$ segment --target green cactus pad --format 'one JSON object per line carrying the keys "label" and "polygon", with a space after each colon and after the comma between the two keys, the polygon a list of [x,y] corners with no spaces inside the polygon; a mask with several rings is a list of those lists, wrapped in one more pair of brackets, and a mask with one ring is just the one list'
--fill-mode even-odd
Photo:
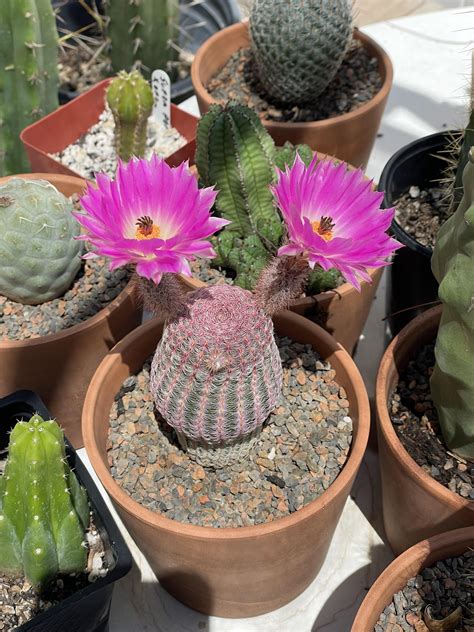
{"label": "green cactus pad", "polygon": [[308,166],[313,158],[313,150],[308,145],[304,144],[293,145],[290,141],[286,141],[284,145],[276,149],[274,166],[282,171],[289,167],[293,166],[297,152],[305,165]]}
{"label": "green cactus pad", "polygon": [[72,283],[81,265],[82,243],[73,239],[80,234],[80,226],[71,213],[73,205],[47,181],[12,178],[0,188],[0,259],[2,263],[0,267],[0,293],[10,299],[21,303],[34,305],[54,299],[66,291]]}

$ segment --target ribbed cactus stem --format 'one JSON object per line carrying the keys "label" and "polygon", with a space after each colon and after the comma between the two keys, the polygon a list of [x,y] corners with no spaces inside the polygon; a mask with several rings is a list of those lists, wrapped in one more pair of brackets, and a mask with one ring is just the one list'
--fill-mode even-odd
{"label": "ribbed cactus stem", "polygon": [[432,271],[439,283],[439,296],[444,305],[435,348],[436,363],[431,379],[431,391],[437,410],[443,436],[450,450],[464,458],[474,461],[474,260],[474,147],[470,150],[468,162],[464,170],[463,182],[464,194],[461,202],[454,215],[447,220],[440,230],[432,257]]}
{"label": "ribbed cactus stem", "polygon": [[110,41],[110,57],[114,71],[127,70],[137,67],[148,73],[156,69],[172,71],[172,62],[178,59],[178,52],[177,43],[179,31],[179,0],[108,0],[106,7],[108,19],[107,34]]}
{"label": "ribbed cactus stem", "polygon": [[127,162],[134,156],[143,157],[145,153],[147,133],[147,123],[153,107],[153,94],[149,84],[137,70],[130,73],[122,71],[111,82],[107,90],[106,98],[113,115],[115,124],[115,139],[117,153],[120,159]]}
{"label": "ribbed cactus stem", "polygon": [[0,175],[29,171],[29,163],[24,149],[19,139],[19,135],[23,128],[58,107],[58,84],[57,53],[58,39],[55,20],[50,0],[1,0],[0,5]]}
{"label": "ribbed cactus stem", "polygon": [[17,422],[10,436],[8,459],[0,487],[0,567],[2,572],[17,573],[21,570],[35,587],[42,588],[59,573],[68,574],[83,571],[86,565],[87,553],[83,542],[89,519],[89,509],[86,494],[67,464],[62,431],[54,420],[44,421],[39,415],[35,415],[27,422]]}

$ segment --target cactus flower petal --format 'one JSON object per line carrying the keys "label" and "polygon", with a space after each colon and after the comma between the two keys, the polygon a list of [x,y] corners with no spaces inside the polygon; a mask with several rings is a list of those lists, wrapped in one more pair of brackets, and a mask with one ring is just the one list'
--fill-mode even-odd
{"label": "cactus flower petal", "polygon": [[139,275],[159,283],[163,273],[178,273],[191,276],[190,262],[197,256],[211,258],[216,254],[207,238],[230,222],[224,219],[211,216],[210,212],[217,194],[212,188],[199,189],[196,177],[190,172],[187,162],[173,169],[163,160],[155,156],[151,160],[135,159],[126,164],[120,163],[114,180],[100,173],[96,179],[97,187],[89,185],[86,193],[81,200],[82,210],[74,215],[87,232],[78,238],[87,241],[92,245],[92,254],[109,257],[111,269],[131,263],[136,265],[136,270]]}
{"label": "cactus flower petal", "polygon": [[278,250],[278,256],[303,254],[307,258],[311,268],[318,264],[325,270],[336,267],[348,282],[360,290],[360,280],[371,282],[367,269],[387,265],[389,256],[402,245],[386,234],[396,210],[379,208],[384,194],[372,190],[370,181],[365,179],[361,169],[349,171],[345,163],[336,164],[329,160],[319,161],[316,154],[308,168],[297,154],[293,167],[278,172],[278,183],[272,187],[273,195],[286,223],[289,241]]}

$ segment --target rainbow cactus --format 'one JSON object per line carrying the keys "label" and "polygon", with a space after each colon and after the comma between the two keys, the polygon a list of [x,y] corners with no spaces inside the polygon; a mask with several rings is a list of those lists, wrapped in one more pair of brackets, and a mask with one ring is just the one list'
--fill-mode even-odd
{"label": "rainbow cactus", "polygon": [[185,164],[173,169],[160,159],[134,161],[119,167],[115,181],[103,176],[98,180],[98,188],[90,187],[82,200],[83,212],[76,215],[87,231],[81,238],[90,242],[94,252],[112,258],[111,267],[135,262],[139,289],[149,308],[166,319],[166,326],[153,360],[150,386],[157,410],[176,431],[183,447],[202,465],[220,467],[247,455],[260,429],[279,399],[282,379],[282,366],[274,339],[271,317],[301,293],[311,268],[337,267],[356,288],[368,277],[366,268],[386,265],[387,259],[399,244],[385,234],[394,215],[394,209],[380,210],[381,195],[372,191],[361,171],[348,172],[344,165],[335,166],[332,162],[318,163],[316,157],[307,168],[298,156],[293,166],[281,174],[272,192],[281,209],[288,233],[288,240],[262,272],[253,292],[223,284],[187,293],[175,273],[191,275],[190,262],[197,256],[212,258],[215,253],[208,238],[225,226],[229,221],[209,215],[217,194],[210,188],[201,189]]}
{"label": "rainbow cactus", "polygon": [[432,262],[433,273],[439,283],[439,296],[444,305],[435,348],[436,363],[431,379],[431,389],[444,439],[451,450],[463,458],[474,461],[474,259],[474,146],[469,151],[467,164],[464,169],[463,184],[464,195],[455,213],[445,223],[440,230],[433,253]]}
{"label": "rainbow cactus", "polygon": [[117,154],[121,160],[128,161],[134,156],[143,158],[146,148],[148,118],[151,114],[153,106],[153,93],[149,84],[137,70],[130,72],[121,71],[111,82],[106,93],[106,99],[114,117],[115,127],[115,141]]}
{"label": "rainbow cactus", "polygon": [[4,473],[0,480],[0,568],[3,573],[16,574],[23,572],[32,585],[39,589],[46,587],[50,581],[60,573],[69,574],[85,571],[88,553],[84,544],[85,532],[89,525],[89,507],[86,493],[67,464],[63,434],[55,420],[45,420],[36,414],[27,422],[21,421],[16,424],[10,435],[8,457]]}

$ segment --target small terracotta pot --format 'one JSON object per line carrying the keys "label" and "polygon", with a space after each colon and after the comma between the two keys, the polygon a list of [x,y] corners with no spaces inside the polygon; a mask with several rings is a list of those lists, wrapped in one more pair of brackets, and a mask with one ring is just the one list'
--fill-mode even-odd
{"label": "small terracotta pot", "polygon": [[[370,37],[356,30],[355,35],[378,61],[382,82],[381,90],[369,101],[352,112],[321,121],[293,123],[262,120],[264,125],[275,141],[277,145],[282,145],[287,141],[297,144],[306,143],[314,150],[337,157],[357,167],[366,167],[377,133],[393,80],[393,70],[391,62],[384,50]],[[207,112],[211,104],[217,102],[206,89],[209,80],[224,66],[231,55],[242,48],[248,48],[250,44],[248,28],[246,21],[228,27],[214,34],[199,48],[192,65],[191,76],[201,114]]]}
{"label": "small terracotta pot", "polygon": [[[84,397],[92,375],[102,359],[115,344],[141,322],[141,311],[135,308],[130,283],[109,305],[87,320],[57,333],[30,339],[11,341],[0,341],[0,398],[16,390],[27,389],[37,392],[61,425],[69,439],[76,449],[83,446],[81,431],[81,413]],[[20,174],[22,178],[47,180],[66,196],[82,192],[86,184],[84,180],[70,176],[36,173],[32,174]],[[0,178],[0,185],[4,184],[10,177]]]}
{"label": "small terracotta pot", "polygon": [[[351,284],[345,283],[334,291],[323,292],[314,296],[297,299],[289,306],[289,310],[308,318],[314,313],[318,313],[318,323],[329,333],[352,355],[362,332],[373,302],[383,272],[383,268],[368,270],[373,281],[371,285],[363,281],[361,292],[357,291]],[[206,284],[196,278],[182,277],[182,281],[190,289],[196,289]]]}
{"label": "small terracotta pot", "polygon": [[351,632],[373,632],[374,627],[383,611],[391,601],[394,595],[405,586],[408,580],[420,573],[425,568],[451,557],[461,555],[474,547],[474,526],[447,532],[422,541],[413,546],[393,561],[377,579],[367,594],[356,616]]}
{"label": "small terracotta pot", "polygon": [[382,482],[384,527],[390,544],[396,555],[421,540],[446,531],[474,525],[474,502],[463,498],[439,483],[425,472],[409,455],[398,438],[392,424],[388,407],[391,396],[398,382],[400,374],[410,361],[423,346],[435,340],[440,321],[442,308],[438,306],[423,313],[408,324],[395,338],[387,349],[381,361],[377,377],[375,398],[378,426],[378,442]]}
{"label": "small terracotta pot", "polygon": [[335,529],[362,459],[367,443],[370,423],[368,398],[361,376],[349,355],[330,335],[310,321],[290,312],[282,312],[274,320],[277,333],[311,345],[336,369],[337,380],[346,390],[350,405],[349,411],[354,423],[353,440],[349,457],[341,473],[323,495],[289,516],[260,525],[236,528],[201,527],[177,522],[144,508],[121,489],[111,476],[106,451],[110,409],[123,380],[141,368],[145,359],[154,351],[162,332],[162,323],[156,319],[138,328],[117,345],[101,364],[95,374],[88,391],[83,411],[83,430],[87,452],[94,468],[135,540],[147,558],[162,585],[175,597],[192,608],[208,614],[229,617],[253,616],[273,610],[292,600],[310,584],[322,565]]}
{"label": "small terracotta pot", "polygon": [[[25,128],[20,135],[28,155],[32,171],[39,172],[61,174],[77,177],[82,177],[49,155],[63,150],[76,141],[94,125],[98,122],[100,116],[104,110],[105,92],[111,78],[102,81],[89,90],[53,112]],[[189,142],[166,159],[167,164],[175,166],[186,160],[194,163],[195,143],[195,137],[198,118],[186,112],[171,103],[171,125],[177,129]]]}

